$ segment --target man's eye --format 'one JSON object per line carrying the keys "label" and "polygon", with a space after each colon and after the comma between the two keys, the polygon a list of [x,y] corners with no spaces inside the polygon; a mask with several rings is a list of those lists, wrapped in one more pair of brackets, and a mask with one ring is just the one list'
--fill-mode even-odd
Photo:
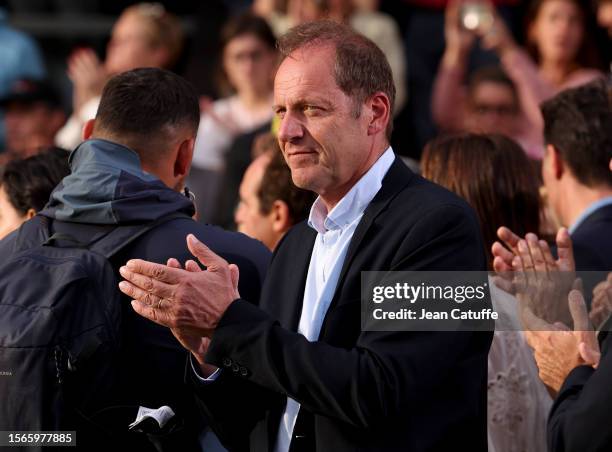
{"label": "man's eye", "polygon": [[283,118],[285,114],[285,110],[284,109],[280,109],[275,111],[275,115],[280,118]]}
{"label": "man's eye", "polygon": [[319,107],[311,105],[307,105],[302,109],[307,113],[315,113],[319,111],[320,110]]}

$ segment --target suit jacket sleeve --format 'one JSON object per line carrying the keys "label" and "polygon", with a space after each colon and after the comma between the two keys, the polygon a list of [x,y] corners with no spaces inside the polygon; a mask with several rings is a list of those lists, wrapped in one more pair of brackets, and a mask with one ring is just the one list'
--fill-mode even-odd
{"label": "suit jacket sleeve", "polygon": [[[243,300],[236,300],[227,310],[216,329],[206,358],[208,362],[221,366],[230,361],[245,369],[243,378],[274,393],[293,398],[310,411],[332,417],[358,427],[370,427],[386,422],[387,418],[406,414],[415,408],[415,404],[427,402],[428,395],[459,361],[475,357],[486,365],[487,344],[483,347],[483,339],[490,344],[490,338],[477,333],[419,332],[362,332],[355,347],[351,349],[338,348],[323,342],[309,342],[304,336],[283,328],[265,312]],[[397,252],[390,270],[484,270],[485,263],[483,247],[476,221],[464,208],[448,205],[434,208],[403,236],[398,241]],[[234,412],[233,422],[237,424],[240,413]]]}
{"label": "suit jacket sleeve", "polygon": [[612,379],[612,355],[604,352],[597,370],[587,366],[580,366],[574,369],[567,377],[551,410],[548,422],[548,443],[549,451],[553,452],[562,451],[566,452],[577,451],[607,451],[612,450],[612,431],[609,427],[610,411],[612,404],[612,391],[609,386]]}

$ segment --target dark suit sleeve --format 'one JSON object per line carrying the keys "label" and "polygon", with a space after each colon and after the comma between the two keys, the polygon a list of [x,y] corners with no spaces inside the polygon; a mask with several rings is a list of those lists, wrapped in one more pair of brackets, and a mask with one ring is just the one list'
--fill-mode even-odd
{"label": "dark suit sleeve", "polygon": [[[474,367],[485,365],[490,337],[471,333],[362,332],[355,347],[351,349],[338,348],[323,342],[310,342],[303,336],[283,328],[265,312],[243,300],[237,300],[229,307],[216,328],[206,360],[221,367],[231,362],[245,370],[243,378],[270,390],[293,398],[309,411],[337,419],[358,427],[370,427],[387,422],[389,417],[403,416],[415,410],[415,403],[426,403],[429,396],[459,361],[473,360]],[[421,218],[418,224],[398,239],[397,252],[389,270],[483,270],[485,266],[482,241],[474,218],[463,208],[447,206],[437,208]],[[240,415],[237,409],[235,420]]]}
{"label": "dark suit sleeve", "polygon": [[610,408],[612,404],[612,357],[609,353],[603,355],[597,370],[587,366],[581,366],[574,369],[567,377],[551,410],[548,422],[548,446],[550,452],[558,452],[587,451],[591,452],[612,450],[612,430],[610,426]]}

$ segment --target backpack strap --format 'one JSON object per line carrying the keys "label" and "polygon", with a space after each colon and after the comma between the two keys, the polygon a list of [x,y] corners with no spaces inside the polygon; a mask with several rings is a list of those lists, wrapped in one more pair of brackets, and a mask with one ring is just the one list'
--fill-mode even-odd
{"label": "backpack strap", "polygon": [[[112,227],[108,225],[100,225],[54,221],[50,218],[38,215],[23,224],[18,232],[16,239],[15,249],[23,250],[38,246],[60,246],[58,242],[66,242],[70,248],[84,248],[98,253],[109,259],[130,244],[148,232],[165,223],[178,219],[192,219],[189,215],[179,212],[173,212],[154,221],[144,224],[124,225]],[[61,227],[52,233],[51,225],[61,223]],[[83,241],[83,236],[86,236],[92,240]]]}
{"label": "backpack strap", "polygon": [[109,259],[127,246],[141,237],[148,232],[165,223],[178,219],[192,219],[186,214],[178,212],[174,212],[147,224],[143,224],[119,226],[113,229],[109,232],[93,242],[88,244],[87,248],[103,255]]}

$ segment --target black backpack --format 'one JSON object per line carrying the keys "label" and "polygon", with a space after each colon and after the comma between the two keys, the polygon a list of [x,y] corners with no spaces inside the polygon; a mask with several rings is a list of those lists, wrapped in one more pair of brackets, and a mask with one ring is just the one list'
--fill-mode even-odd
{"label": "black backpack", "polygon": [[113,404],[113,386],[117,378],[118,352],[121,345],[121,306],[117,275],[109,259],[132,242],[160,224],[176,218],[187,218],[184,214],[175,213],[148,224],[97,229],[88,225],[95,232],[87,243],[80,243],[72,236],[62,232],[51,233],[51,220],[39,215],[24,224],[16,234],[13,251],[10,256],[0,256],[0,431],[99,431],[105,429],[97,421],[98,414]]}

